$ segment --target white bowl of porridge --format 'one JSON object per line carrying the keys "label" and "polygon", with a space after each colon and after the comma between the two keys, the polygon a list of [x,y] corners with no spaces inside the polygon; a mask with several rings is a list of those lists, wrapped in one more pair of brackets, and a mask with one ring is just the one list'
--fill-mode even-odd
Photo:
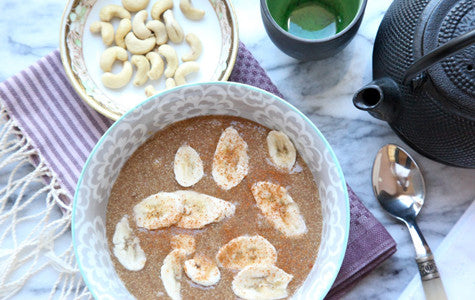
{"label": "white bowl of porridge", "polygon": [[79,180],[74,200],[72,229],[74,249],[80,270],[89,289],[95,298],[125,299],[130,298],[206,299],[263,298],[323,299],[332,285],[343,261],[349,233],[349,201],[344,178],[337,159],[329,144],[315,125],[293,106],[276,96],[254,87],[230,82],[214,82],[182,86],[162,92],[134,108],[113,124],[96,145],[86,163]]}

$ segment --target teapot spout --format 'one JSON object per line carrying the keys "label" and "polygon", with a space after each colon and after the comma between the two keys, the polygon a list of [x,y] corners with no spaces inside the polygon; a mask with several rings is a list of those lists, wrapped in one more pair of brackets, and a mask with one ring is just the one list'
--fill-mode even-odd
{"label": "teapot spout", "polygon": [[400,92],[397,84],[393,79],[385,77],[373,81],[364,87],[357,91],[353,98],[353,102],[356,108],[367,111],[374,117],[385,121],[389,123],[396,119],[398,113]]}

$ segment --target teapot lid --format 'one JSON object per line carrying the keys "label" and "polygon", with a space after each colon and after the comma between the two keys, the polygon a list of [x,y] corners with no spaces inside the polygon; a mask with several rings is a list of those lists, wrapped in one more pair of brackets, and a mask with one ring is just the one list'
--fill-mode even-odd
{"label": "teapot lid", "polygon": [[[449,107],[462,114],[471,116],[475,116],[475,45],[471,45],[453,55],[442,60],[430,67],[427,72],[435,87],[444,97]],[[458,1],[431,1],[435,6],[430,13],[426,14],[426,22],[420,22],[427,25],[423,27],[421,50],[417,51],[423,56],[438,47],[446,43],[452,39],[470,31],[475,28],[475,12],[473,0],[460,0]]]}

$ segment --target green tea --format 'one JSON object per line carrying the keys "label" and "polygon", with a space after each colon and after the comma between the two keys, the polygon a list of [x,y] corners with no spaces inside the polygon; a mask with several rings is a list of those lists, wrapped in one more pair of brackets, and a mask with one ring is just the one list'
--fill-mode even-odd
{"label": "green tea", "polygon": [[344,29],[344,25],[340,16],[333,8],[318,1],[313,0],[300,3],[303,1],[298,1],[297,5],[289,5],[285,18],[287,22],[283,27],[283,29],[296,36],[307,39],[323,39],[334,35]]}

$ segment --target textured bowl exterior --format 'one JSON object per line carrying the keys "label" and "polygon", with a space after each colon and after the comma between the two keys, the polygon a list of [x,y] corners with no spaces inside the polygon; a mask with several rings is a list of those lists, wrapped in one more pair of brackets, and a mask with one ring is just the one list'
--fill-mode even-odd
{"label": "textured bowl exterior", "polygon": [[267,7],[266,0],[260,0],[260,6],[262,19],[266,31],[273,43],[282,51],[288,55],[302,61],[319,60],[333,56],[345,48],[356,34],[362,21],[367,1],[363,0],[357,13],[357,14],[351,23],[342,31],[331,37],[317,40],[305,39],[297,37],[283,30],[275,21],[272,17]]}
{"label": "textured bowl exterior", "polygon": [[216,82],[178,87],[161,93],[139,105],[119,119],[104,135],[93,150],[85,165],[79,180],[74,200],[72,228],[74,248],[79,267],[87,285],[95,298],[106,299],[127,299],[132,297],[119,278],[112,263],[106,237],[106,209],[111,188],[125,162],[137,148],[157,131],[174,122],[201,115],[224,115],[239,116],[259,123],[270,128],[284,131],[293,140],[296,147],[310,168],[317,183],[322,204],[323,224],[322,240],[314,267],[302,287],[296,292],[295,299],[322,299],[331,287],[340,268],[345,253],[349,230],[349,200],[344,177],[338,162],[330,146],[318,129],[301,113],[288,103],[274,95],[250,86],[232,83]]}

